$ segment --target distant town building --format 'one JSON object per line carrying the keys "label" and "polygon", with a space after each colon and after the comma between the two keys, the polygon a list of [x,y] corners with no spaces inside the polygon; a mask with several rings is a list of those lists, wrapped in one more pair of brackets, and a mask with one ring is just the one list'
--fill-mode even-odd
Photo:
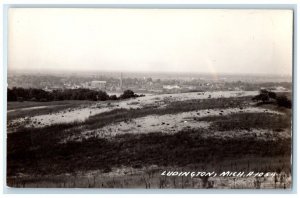
{"label": "distant town building", "polygon": [[51,89],[47,86],[42,90],[49,92],[53,91],[51,90],[53,89]]}
{"label": "distant town building", "polygon": [[176,89],[180,89],[180,86],[176,85],[163,85],[163,89],[169,89],[167,90]]}
{"label": "distant town building", "polygon": [[104,90],[106,86],[106,81],[91,81],[91,85],[90,85],[92,89],[97,89]]}
{"label": "distant town building", "polygon": [[275,88],[275,91],[286,91],[286,88],[282,87],[283,86],[279,86]]}

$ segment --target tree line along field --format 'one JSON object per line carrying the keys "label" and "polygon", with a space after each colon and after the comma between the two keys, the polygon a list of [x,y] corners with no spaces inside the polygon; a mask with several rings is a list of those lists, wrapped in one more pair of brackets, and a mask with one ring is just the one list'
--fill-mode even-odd
{"label": "tree line along field", "polygon": [[30,88],[14,87],[11,89],[7,88],[7,101],[20,101],[18,102],[27,101],[35,101],[44,102],[51,101],[74,100],[86,100],[97,101],[114,100],[131,98],[138,97],[144,95],[138,95],[134,93],[134,92],[130,90],[126,90],[118,97],[115,95],[108,95],[105,91],[97,90],[86,89],[86,88],[73,89],[53,90],[52,92],[46,91],[42,89]]}
{"label": "tree line along field", "polygon": [[[167,169],[183,169],[209,170],[214,169],[218,170],[247,171],[251,170],[260,171],[271,171],[279,173],[283,172],[290,176],[291,170],[290,158],[291,154],[291,108],[280,106],[273,100],[254,102],[250,96],[242,97],[195,99],[180,101],[174,101],[162,108],[118,109],[92,116],[82,122],[58,124],[40,128],[20,128],[14,133],[8,134],[7,145],[7,181],[9,186],[18,187],[34,186],[43,187],[47,186],[58,187],[129,187],[154,188],[223,188],[228,187],[235,188],[259,187],[254,185],[255,179],[249,183],[245,182],[239,186],[235,186],[227,181],[218,181],[212,186],[207,185],[209,180],[200,177],[194,179],[180,178],[176,179],[163,177],[158,174]],[[231,108],[240,108],[240,112],[234,114],[198,117],[192,118],[196,122],[206,121],[210,123],[209,128],[185,128],[175,133],[165,133],[161,131],[143,134],[118,134],[114,137],[110,138],[89,137],[80,141],[59,142],[70,135],[79,134],[85,130],[94,130],[108,125],[125,121],[129,122],[137,118],[152,115],[165,115],[207,109],[229,109]],[[262,108],[276,110],[279,114],[267,113],[246,113],[242,110],[247,107],[258,106]],[[253,134],[253,129],[270,131],[271,137],[258,138],[263,134]],[[225,132],[242,130],[245,135],[238,137],[225,136]],[[131,169],[124,175],[108,176],[123,168]],[[214,132],[216,137],[205,137],[201,134]]]}

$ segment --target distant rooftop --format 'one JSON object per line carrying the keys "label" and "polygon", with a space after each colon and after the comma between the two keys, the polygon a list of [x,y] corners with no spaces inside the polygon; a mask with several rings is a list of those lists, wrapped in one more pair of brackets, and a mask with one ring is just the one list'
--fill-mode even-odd
{"label": "distant rooftop", "polygon": [[92,83],[106,83],[106,81],[92,81]]}

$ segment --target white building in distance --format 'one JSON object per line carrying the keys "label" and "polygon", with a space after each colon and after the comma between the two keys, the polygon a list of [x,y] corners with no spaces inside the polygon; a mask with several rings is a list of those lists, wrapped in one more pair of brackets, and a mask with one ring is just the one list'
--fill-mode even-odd
{"label": "white building in distance", "polygon": [[104,90],[106,86],[106,81],[91,81],[91,88],[94,89]]}
{"label": "white building in distance", "polygon": [[180,89],[180,86],[176,85],[163,85],[163,89],[171,90],[172,89]]}

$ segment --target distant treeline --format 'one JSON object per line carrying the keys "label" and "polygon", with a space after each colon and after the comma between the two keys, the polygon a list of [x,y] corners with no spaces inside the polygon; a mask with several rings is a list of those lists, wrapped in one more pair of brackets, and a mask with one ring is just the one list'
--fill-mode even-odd
{"label": "distant treeline", "polygon": [[133,92],[134,91],[128,90],[124,91],[123,94],[118,97],[115,95],[110,95],[110,96],[104,91],[99,91],[87,89],[79,88],[81,89],[73,89],[55,90],[51,92],[46,91],[41,89],[29,88],[28,89],[19,87],[14,87],[11,89],[7,88],[7,100],[10,101],[37,101],[44,102],[49,101],[72,100],[89,100],[96,101],[115,100],[139,97],[145,95],[138,95]]}

